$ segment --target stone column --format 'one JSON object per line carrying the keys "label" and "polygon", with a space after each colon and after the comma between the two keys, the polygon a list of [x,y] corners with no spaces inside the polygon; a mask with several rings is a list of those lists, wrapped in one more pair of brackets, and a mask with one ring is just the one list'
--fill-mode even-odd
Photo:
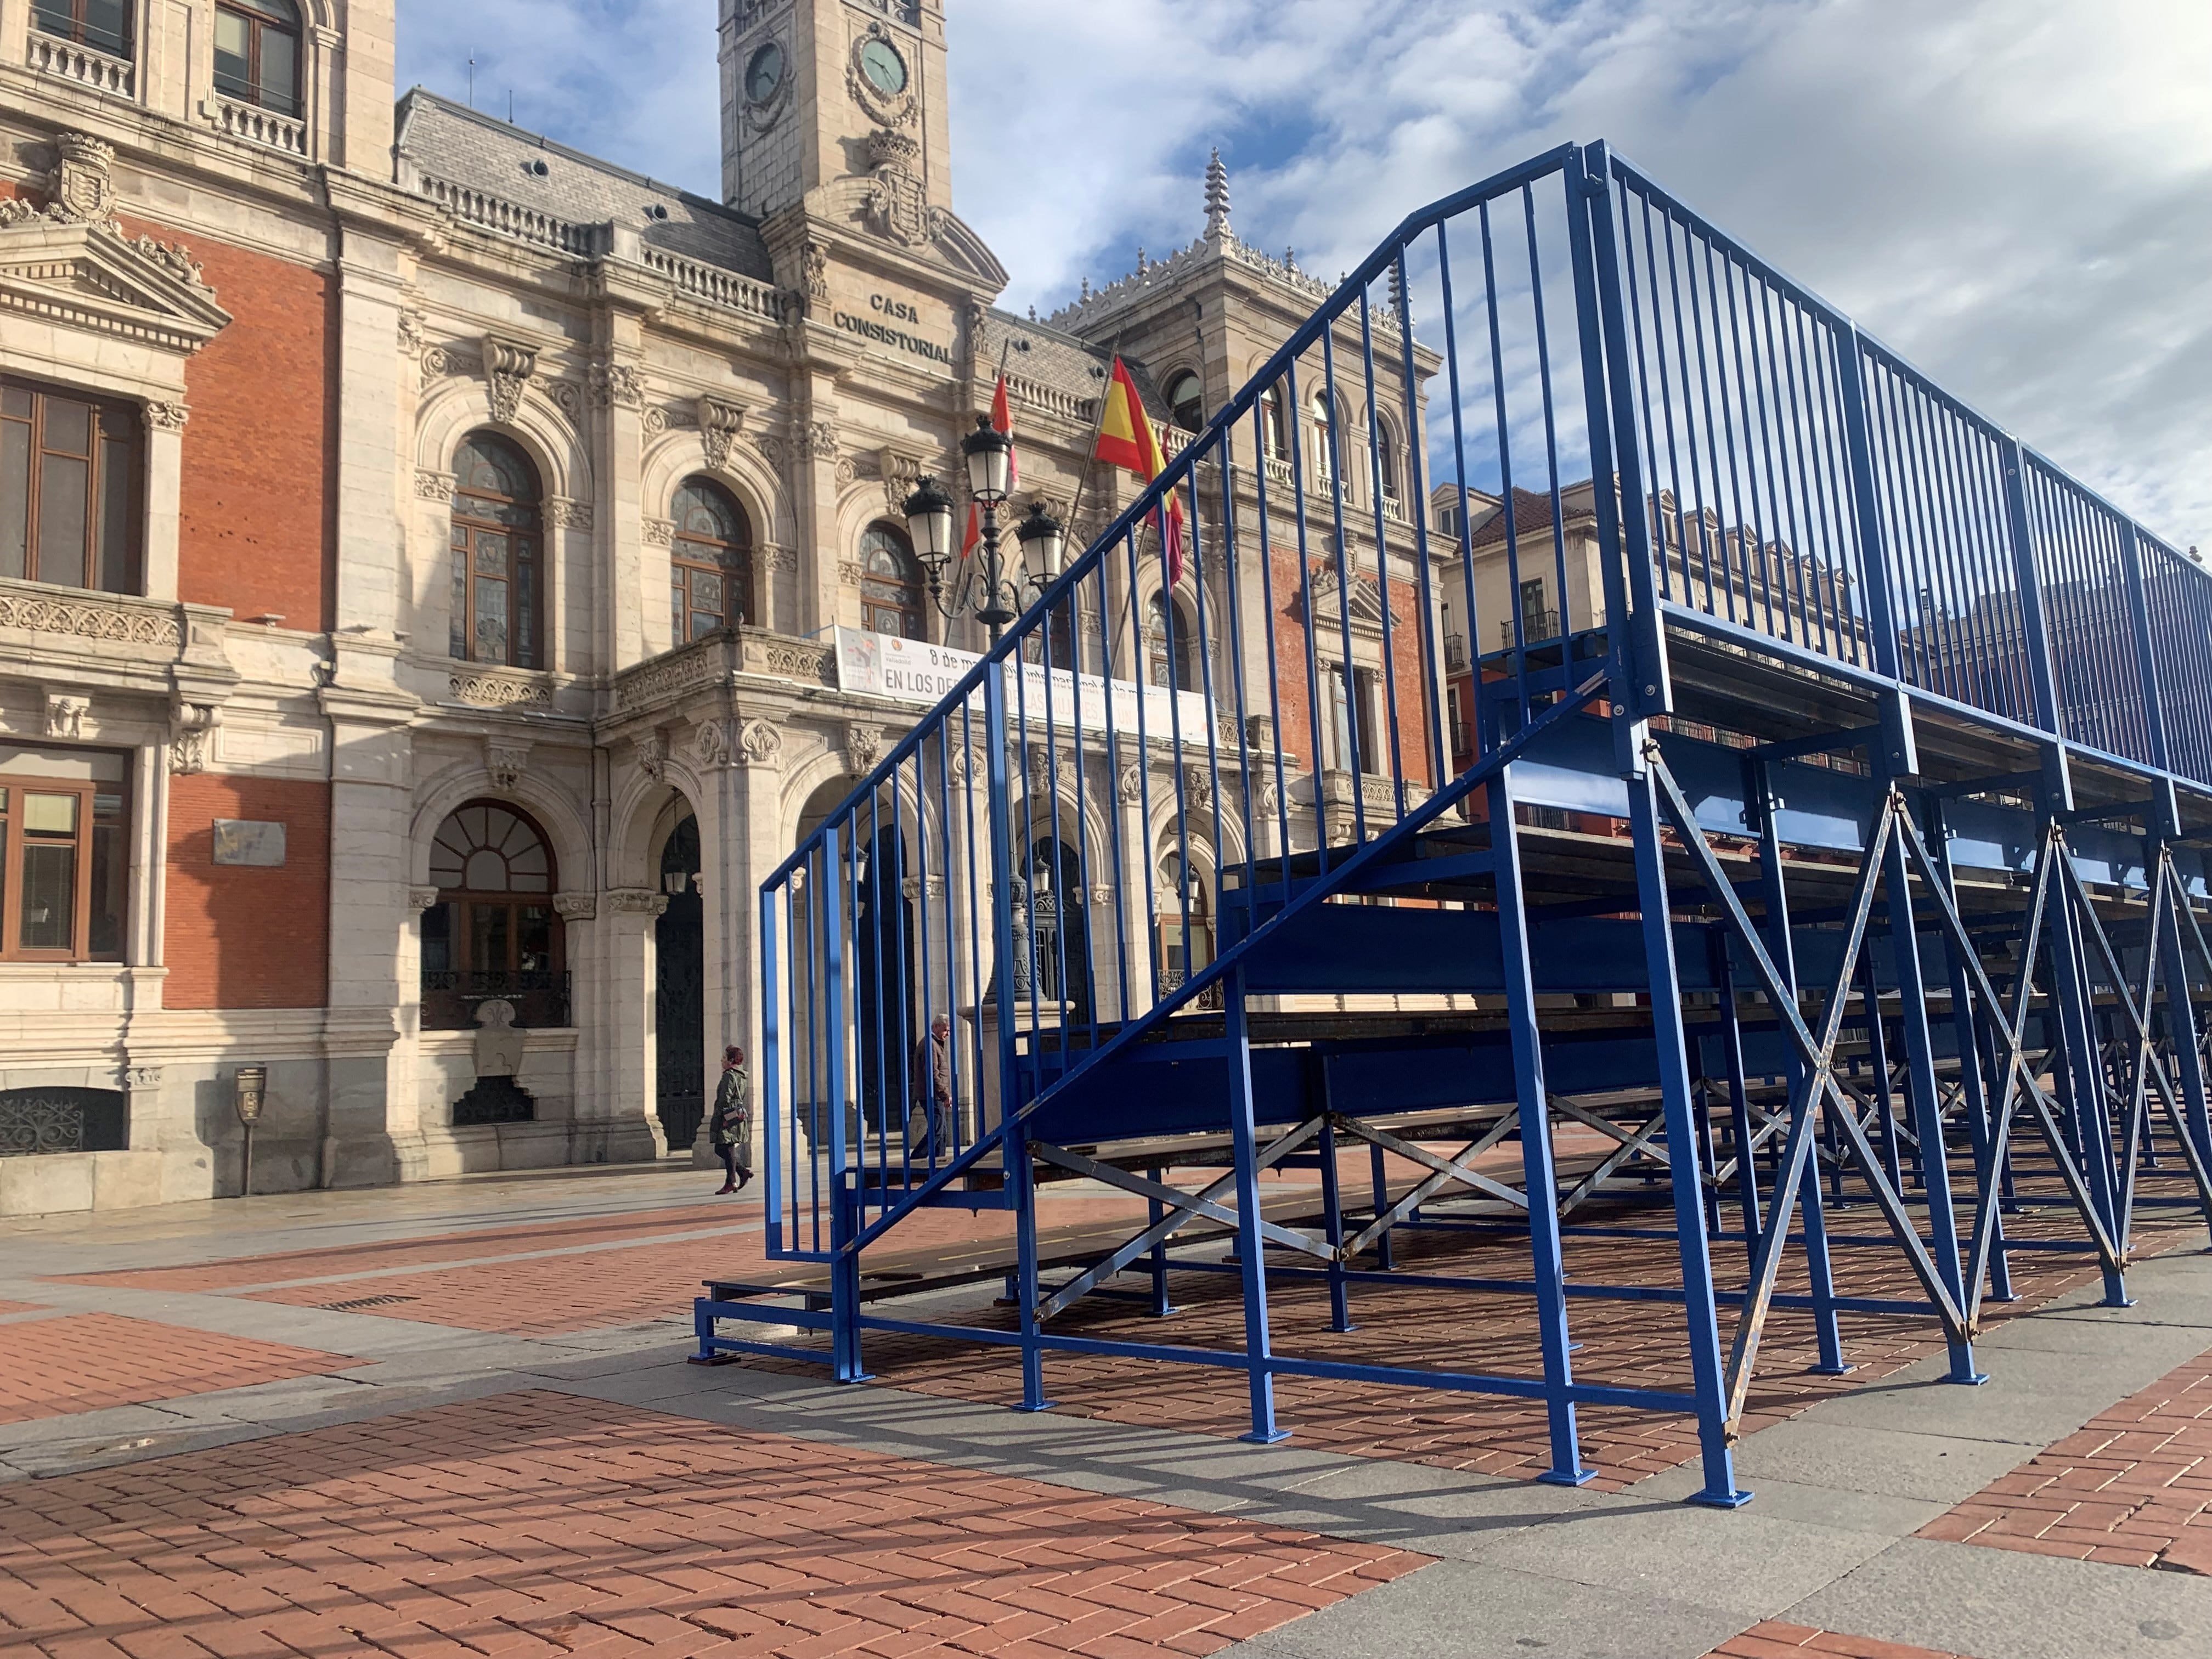
{"label": "stone column", "polygon": [[417,913],[412,904],[409,839],[414,767],[408,720],[417,702],[390,683],[397,646],[378,647],[336,636],[337,682],[319,694],[331,744],[331,933],[327,1021],[326,1105],[320,1183],[331,1187],[378,1185],[401,1178],[402,1160],[394,1126],[414,1127],[413,1102],[395,1097],[392,1049],[398,1033],[394,1012],[417,999],[417,987],[408,982]]}
{"label": "stone column", "polygon": [[[613,889],[602,895],[594,933],[600,935],[598,957],[605,975],[605,1055],[608,1061],[601,1100],[610,1140],[637,1145],[640,1157],[666,1155],[665,1138],[655,1110],[657,1072],[655,1048],[657,960],[653,923],[667,908],[666,896],[650,889]],[[642,1151],[649,1139],[651,1152]]]}
{"label": "stone column", "polygon": [[[696,740],[707,787],[701,810],[707,1009],[708,1079],[718,1079],[720,1055],[731,1042],[744,1048],[754,1083],[754,1148],[756,1170],[762,1168],[765,1128],[763,1104],[763,1022],[758,891],[760,883],[788,851],[782,833],[781,771],[782,731],[762,716],[732,713],[701,724]],[[714,1161],[703,1117],[693,1160],[702,1167]],[[780,983],[789,986],[790,963],[779,961]]]}
{"label": "stone column", "polygon": [[824,369],[794,375],[799,393],[788,445],[793,501],[799,520],[800,546],[799,632],[812,634],[842,620],[843,592],[849,582],[857,583],[856,550],[840,544],[837,505],[837,431],[831,394],[835,378]]}
{"label": "stone column", "polygon": [[[155,402],[146,404],[143,412],[147,445],[147,513],[143,568],[146,595],[155,599],[174,599],[178,597],[180,529],[179,501],[182,474],[182,439],[190,409],[181,402]],[[301,619],[300,627],[319,627],[319,619]]]}

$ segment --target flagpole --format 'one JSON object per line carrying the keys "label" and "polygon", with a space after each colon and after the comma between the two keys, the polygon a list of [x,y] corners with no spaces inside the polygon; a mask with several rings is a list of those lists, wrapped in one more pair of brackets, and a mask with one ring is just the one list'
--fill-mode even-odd
{"label": "flagpole", "polygon": [[[1070,510],[1067,529],[1071,535],[1079,534],[1079,508],[1087,485],[1089,471],[1096,463],[1095,452],[1106,413],[1110,381],[1110,368],[1108,386],[1101,391],[1093,431],[1083,453],[1077,490]],[[1110,361],[1118,361],[1118,347],[1124,331],[1118,328],[1109,353]]]}

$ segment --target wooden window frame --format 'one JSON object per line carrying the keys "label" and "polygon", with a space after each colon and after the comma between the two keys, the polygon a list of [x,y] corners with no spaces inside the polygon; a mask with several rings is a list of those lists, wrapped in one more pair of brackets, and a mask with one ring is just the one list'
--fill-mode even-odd
{"label": "wooden window frame", "polygon": [[[901,625],[895,636],[921,641],[926,638],[925,591],[919,562],[904,532],[880,520],[869,525],[863,532],[860,591],[863,626],[872,632],[891,633],[876,625],[879,614],[896,609]],[[908,574],[896,580],[876,574],[868,568],[866,538],[874,533],[883,533],[903,558]],[[895,600],[871,592],[872,586],[878,589],[902,588],[904,597]]]}
{"label": "wooden window frame", "polygon": [[[250,91],[236,90],[217,83],[216,89],[220,96],[262,108],[295,120],[304,115],[303,77],[306,25],[294,3],[294,21],[290,27],[248,5],[226,3],[224,0],[216,0],[216,13],[233,15],[245,23],[247,32]],[[288,104],[270,103],[262,74],[263,35],[272,32],[284,36],[293,42],[293,76]]]}
{"label": "wooden window frame", "polygon": [[[28,419],[7,414],[0,402],[0,430],[21,427],[27,431],[24,571],[18,580],[86,591],[137,595],[143,592],[147,453],[143,408],[126,401],[13,375],[0,376],[0,389],[26,393],[33,401]],[[87,477],[83,534],[74,580],[40,569],[41,513],[45,503],[44,465],[48,455],[85,463]],[[102,586],[99,581],[108,470],[106,453],[112,439],[104,424],[110,416],[122,422],[127,480],[125,571],[119,586]],[[88,412],[88,448],[82,456],[46,447],[46,434],[48,406],[54,400],[84,405]]]}
{"label": "wooden window frame", "polygon": [[[719,576],[724,583],[725,601],[720,611],[722,629],[755,620],[757,593],[750,516],[731,492],[711,478],[695,477],[684,479],[675,493],[694,489],[711,491],[732,514],[739,529],[739,538],[726,543],[685,532],[679,515],[672,540],[671,566],[673,632],[672,645],[679,647],[707,635],[690,633],[690,618],[708,610],[694,603],[691,577],[698,573]],[[727,557],[717,557],[714,551],[687,554],[687,547],[720,551]]]}
{"label": "wooden window frame", "polygon": [[[121,798],[118,824],[126,842],[116,850],[128,864],[131,802],[128,782],[57,779],[12,774],[0,776],[0,793],[6,799],[0,810],[0,963],[64,963],[123,962],[125,953],[119,940],[117,950],[95,953],[90,949],[97,797],[104,792]],[[29,795],[70,795],[77,799],[70,946],[32,948],[21,945],[22,866],[27,831],[23,829],[24,798]],[[127,937],[128,915],[118,918],[119,932]]]}
{"label": "wooden window frame", "polygon": [[[454,659],[538,672],[544,669],[549,556],[543,528],[543,485],[528,458],[501,434],[471,433],[463,440],[462,447],[480,435],[491,435],[509,445],[529,468],[531,482],[537,487],[531,499],[506,496],[456,483],[450,516],[448,559],[460,558],[466,574],[460,596],[462,612],[449,623],[449,651],[456,632],[465,649]],[[495,660],[477,655],[477,537],[483,532],[505,536],[508,544],[504,580],[509,599],[506,656]],[[471,501],[495,502],[528,515],[528,526],[467,510]],[[523,589],[522,568],[526,562],[533,569],[527,628],[522,626],[519,596]],[[519,549],[524,540],[535,550],[526,556]],[[466,538],[463,545],[453,545],[457,536]]]}
{"label": "wooden window frame", "polygon": [[[122,0],[123,16],[121,40],[113,46],[86,38],[86,0],[33,0],[30,26],[33,32],[68,41],[82,47],[128,62],[135,62],[137,11],[136,0]],[[66,30],[52,27],[40,14],[45,6],[64,6],[70,13],[70,26]]]}

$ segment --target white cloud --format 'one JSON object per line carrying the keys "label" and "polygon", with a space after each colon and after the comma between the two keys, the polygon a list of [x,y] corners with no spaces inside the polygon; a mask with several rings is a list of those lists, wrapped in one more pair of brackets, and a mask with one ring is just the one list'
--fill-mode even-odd
{"label": "white cloud", "polygon": [[[1084,274],[1109,278],[1196,234],[1204,154],[1217,141],[1231,164],[1239,230],[1326,273],[1351,265],[1411,209],[1564,138],[1608,137],[1668,186],[1989,413],[2164,532],[2212,546],[2212,310],[2203,302],[2212,255],[2212,7],[2195,0],[950,0],[957,204],[1016,274],[1009,303],[1059,303]],[[401,0],[403,69],[458,94],[463,58],[478,51],[478,105],[500,110],[512,82],[524,124],[711,194],[718,174],[712,9],[709,0],[483,0],[468,11]]]}

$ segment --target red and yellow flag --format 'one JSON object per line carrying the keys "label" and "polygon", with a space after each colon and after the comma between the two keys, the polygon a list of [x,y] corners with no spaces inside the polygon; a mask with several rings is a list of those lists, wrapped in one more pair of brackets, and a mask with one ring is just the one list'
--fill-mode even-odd
{"label": "red and yellow flag", "polygon": [[[1133,472],[1143,483],[1151,484],[1165,468],[1164,458],[1131,374],[1118,356],[1115,358],[1094,456],[1097,459]],[[1168,586],[1174,586],[1182,579],[1184,555],[1184,521],[1180,499],[1171,493],[1155,518],[1166,554]]]}

